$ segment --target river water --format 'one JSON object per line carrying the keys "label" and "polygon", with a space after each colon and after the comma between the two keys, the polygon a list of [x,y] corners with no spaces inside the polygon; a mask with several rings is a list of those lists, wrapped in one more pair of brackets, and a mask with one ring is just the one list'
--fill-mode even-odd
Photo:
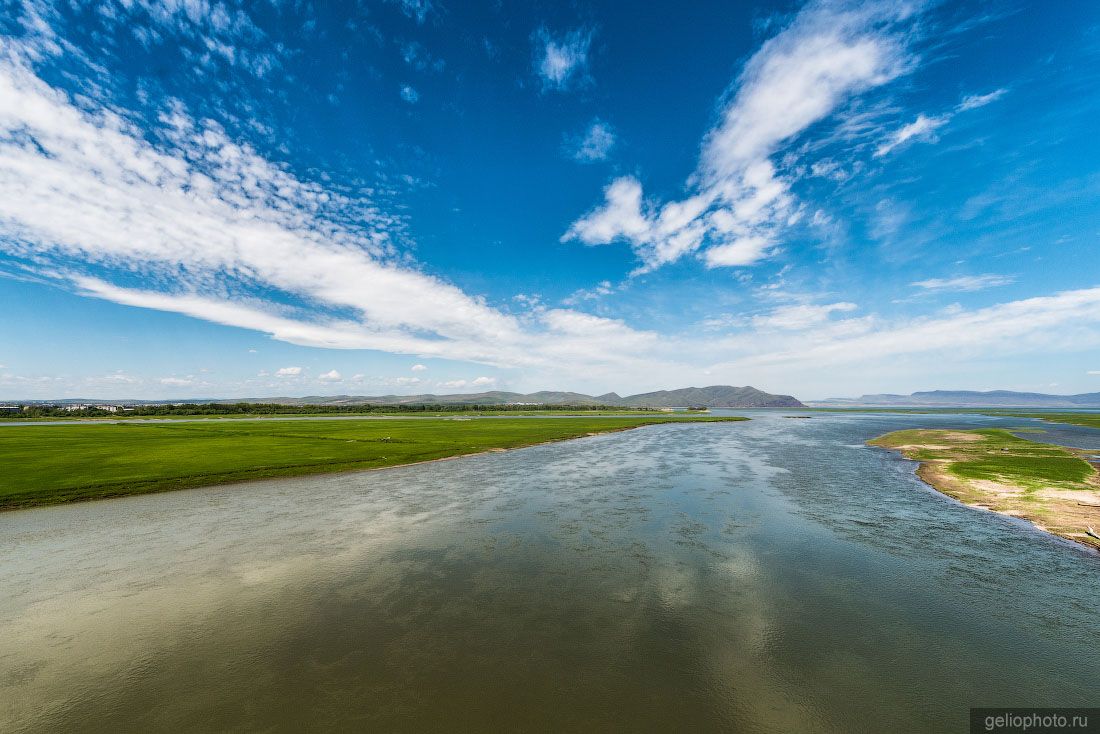
{"label": "river water", "polygon": [[[372,472],[267,481],[0,514],[0,732],[296,731],[320,729],[382,731],[965,731],[969,706],[1100,706],[1100,555],[1006,518],[961,506],[927,488],[914,475],[914,464],[863,442],[886,431],[909,427],[1043,426],[1033,421],[976,416],[815,414],[810,420],[762,410],[746,423],[659,426],[459,460]],[[1060,439],[1100,450],[1100,432],[1058,426]]]}

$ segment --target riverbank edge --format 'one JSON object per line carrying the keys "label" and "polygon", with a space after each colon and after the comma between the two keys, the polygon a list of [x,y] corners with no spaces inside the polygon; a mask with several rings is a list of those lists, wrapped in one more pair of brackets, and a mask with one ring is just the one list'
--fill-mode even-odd
{"label": "riverbank edge", "polygon": [[[1057,537],[1100,553],[1100,540],[1087,535],[1071,534],[1047,527],[1038,519],[1025,513],[1000,509],[989,504],[978,501],[968,500],[965,495],[969,493],[981,494],[981,490],[970,484],[967,480],[950,476],[944,470],[954,462],[939,462],[917,459],[904,447],[895,447],[879,442],[897,431],[890,431],[865,442],[869,446],[896,453],[907,459],[919,463],[915,473],[922,482],[937,492],[969,508],[995,513],[1003,516],[1025,521],[1041,532]],[[1091,452],[1081,450],[1050,443],[1089,463],[1100,473],[1100,464],[1088,457]],[[969,492],[963,492],[955,487],[964,487]]]}
{"label": "riverbank edge", "polygon": [[[371,466],[363,466],[368,461],[333,464],[304,464],[263,469],[246,469],[232,472],[153,480],[122,485],[91,485],[71,490],[71,494],[62,493],[24,502],[6,502],[0,499],[0,512],[7,512],[176,491],[277,479],[330,474],[371,472],[448,461],[494,453],[500,453],[567,441],[667,424],[739,422],[751,420],[741,416],[709,416],[693,418],[675,418],[659,417],[633,426],[606,428],[566,437],[535,441],[506,447],[498,447],[422,460]],[[94,492],[101,487],[104,491],[99,493]]]}

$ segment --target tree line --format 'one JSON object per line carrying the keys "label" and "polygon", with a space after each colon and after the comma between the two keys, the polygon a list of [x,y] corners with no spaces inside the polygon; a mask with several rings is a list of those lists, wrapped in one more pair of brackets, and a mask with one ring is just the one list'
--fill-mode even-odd
{"label": "tree line", "polygon": [[[330,405],[309,404],[299,405],[242,402],[238,403],[195,403],[119,406],[115,412],[96,406],[73,408],[55,405],[23,405],[21,411],[4,414],[9,418],[66,417],[173,416],[224,415],[316,414],[427,413],[441,412],[448,413],[527,411],[551,412],[556,411],[623,411],[622,406],[592,405],[555,405],[461,404],[392,404]],[[645,408],[629,408],[630,412],[652,410]]]}

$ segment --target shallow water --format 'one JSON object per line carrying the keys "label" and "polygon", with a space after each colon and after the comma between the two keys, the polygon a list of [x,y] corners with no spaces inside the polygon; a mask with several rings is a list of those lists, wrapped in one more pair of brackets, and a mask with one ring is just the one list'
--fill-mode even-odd
{"label": "shallow water", "polygon": [[[961,506],[927,488],[913,474],[914,464],[862,442],[891,429],[925,426],[1049,426],[1023,420],[977,416],[819,414],[801,421],[770,410],[745,423],[661,426],[440,463],[381,471],[262,482],[0,514],[0,731],[376,730],[795,731],[965,731],[969,706],[1100,705],[1099,555],[1009,519]],[[1098,446],[1095,430],[1058,427],[1087,447]]]}

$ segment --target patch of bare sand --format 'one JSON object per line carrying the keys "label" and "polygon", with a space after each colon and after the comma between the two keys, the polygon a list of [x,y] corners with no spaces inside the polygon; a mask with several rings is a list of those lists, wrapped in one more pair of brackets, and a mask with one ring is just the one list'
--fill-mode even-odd
{"label": "patch of bare sand", "polygon": [[900,445],[892,448],[899,451],[932,450],[949,450],[953,447],[947,445],[929,444],[907,444],[905,445]]}
{"label": "patch of bare sand", "polygon": [[986,437],[979,434],[953,431],[946,431],[941,434],[944,438],[952,441],[968,443],[979,442],[983,441]]}

